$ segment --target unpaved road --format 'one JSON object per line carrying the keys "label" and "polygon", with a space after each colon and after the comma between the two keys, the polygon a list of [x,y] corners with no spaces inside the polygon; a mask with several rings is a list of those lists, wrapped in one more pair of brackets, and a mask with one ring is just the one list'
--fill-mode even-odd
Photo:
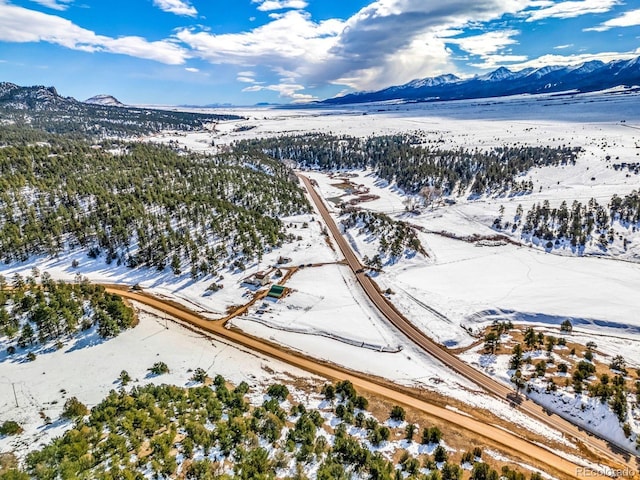
{"label": "unpaved road", "polygon": [[[543,464],[548,473],[558,475],[562,478],[580,478],[577,473],[579,466],[561,455],[549,451],[499,427],[488,424],[462,414],[429,403],[370,380],[366,377],[338,366],[323,364],[289,351],[283,350],[274,345],[262,340],[247,336],[241,332],[225,328],[221,322],[209,320],[183,307],[140,292],[128,291],[126,287],[106,286],[108,291],[149,306],[166,313],[194,327],[216,335],[238,345],[323,377],[338,380],[350,380],[356,388],[388,399],[393,402],[411,407],[464,429],[503,446],[507,452],[511,451],[537,465]],[[623,468],[624,464],[611,464],[612,467]],[[594,472],[593,478],[607,478]]]}
{"label": "unpaved road", "polygon": [[[306,176],[298,174],[322,218],[364,291],[372,302],[387,320],[415,344],[450,368],[497,397],[507,401],[515,393],[512,389],[482,373],[449,352],[443,347],[433,341],[406,318],[387,300],[373,280],[362,272],[363,266],[331,216],[324,202]],[[632,465],[638,470],[638,457],[596,436],[598,432],[587,432],[559,416],[550,413],[545,409],[529,400],[525,400],[517,406],[524,413],[582,443],[599,456],[624,465]]]}

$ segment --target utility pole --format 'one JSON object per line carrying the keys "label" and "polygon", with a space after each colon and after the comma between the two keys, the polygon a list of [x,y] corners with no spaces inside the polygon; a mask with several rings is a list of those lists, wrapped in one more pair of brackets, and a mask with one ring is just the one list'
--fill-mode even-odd
{"label": "utility pole", "polygon": [[19,406],[14,382],[11,383],[12,386],[14,397],[16,403],[16,407],[19,408]]}

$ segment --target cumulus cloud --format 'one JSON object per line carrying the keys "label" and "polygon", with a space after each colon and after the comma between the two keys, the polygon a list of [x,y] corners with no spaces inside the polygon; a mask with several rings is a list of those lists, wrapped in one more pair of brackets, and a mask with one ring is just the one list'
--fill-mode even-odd
{"label": "cumulus cloud", "polygon": [[617,27],[621,27],[640,26],[640,9],[636,10],[631,10],[624,13],[620,16],[606,21],[598,26],[590,28],[585,29],[585,31],[596,31],[600,32],[608,30]]}
{"label": "cumulus cloud", "polygon": [[309,13],[302,11],[294,10],[285,13],[268,23],[248,32],[217,35],[206,31],[198,31],[191,29],[184,29],[177,32],[176,37],[196,52],[199,56],[213,63],[228,63],[249,66],[259,64],[270,66],[274,70],[280,68],[293,70],[298,66],[313,62],[320,62],[327,59],[329,50],[334,43],[334,39],[341,28],[342,22],[334,20],[317,23],[311,21]]}
{"label": "cumulus cloud", "polygon": [[65,10],[70,6],[68,5],[74,1],[72,0],[31,0],[32,2],[37,3],[43,6],[56,10]]}
{"label": "cumulus cloud", "polygon": [[[275,14],[270,22],[247,32],[217,35],[204,30],[182,29],[175,36],[190,47],[196,55],[213,63],[227,63],[249,66],[260,64],[274,71],[285,70],[290,72],[288,85],[305,84],[310,87],[330,83],[347,85],[359,89],[373,89],[425,76],[445,73],[454,69],[446,39],[469,25],[498,19],[507,14],[517,14],[532,6],[539,6],[541,2],[533,0],[486,0],[481,2],[466,0],[449,0],[445,2],[426,2],[422,0],[376,0],[346,20],[332,19],[315,23],[308,12],[298,9]],[[268,1],[255,0],[263,8]],[[281,1],[279,5],[292,3]]]}
{"label": "cumulus cloud", "polygon": [[508,47],[519,43],[514,37],[521,33],[517,30],[509,29],[511,30],[493,31],[478,35],[469,36],[461,38],[454,38],[446,39],[447,43],[456,44],[466,52],[481,58],[483,62],[477,62],[469,65],[483,69],[492,69],[505,63],[526,61],[528,57],[523,55],[510,55]]}
{"label": "cumulus cloud", "polygon": [[252,3],[256,3],[261,4],[256,8],[261,11],[270,11],[288,9],[303,9],[307,7],[308,3],[303,0],[252,0]]}
{"label": "cumulus cloud", "polygon": [[21,43],[42,41],[62,46],[70,49],[88,52],[105,52],[128,55],[134,57],[152,60],[171,65],[184,63],[188,55],[187,51],[173,42],[166,40],[150,42],[143,38],[135,36],[127,36],[115,38],[101,35],[78,26],[70,21],[54,15],[47,14],[16,6],[9,5],[0,0],[0,41],[17,42]]}
{"label": "cumulus cloud", "polygon": [[180,0],[153,0],[154,5],[163,11],[174,14],[184,16],[188,16],[195,17],[198,13],[196,9],[191,5],[187,2]]}
{"label": "cumulus cloud", "polygon": [[527,22],[533,22],[548,18],[559,18],[563,19],[581,16],[586,14],[605,13],[611,10],[613,7],[622,4],[621,0],[572,0],[548,4],[541,4],[542,8],[528,12]]}
{"label": "cumulus cloud", "polygon": [[499,52],[509,45],[518,44],[518,41],[511,37],[518,36],[520,32],[516,30],[506,30],[498,31],[499,30],[477,35],[460,38],[447,39],[447,43],[457,44],[463,50],[469,53],[483,57]]}

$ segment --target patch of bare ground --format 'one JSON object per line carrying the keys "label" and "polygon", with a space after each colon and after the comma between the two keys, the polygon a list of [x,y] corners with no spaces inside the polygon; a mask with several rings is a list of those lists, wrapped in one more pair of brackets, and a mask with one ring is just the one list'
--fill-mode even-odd
{"label": "patch of bare ground", "polygon": [[14,454],[9,452],[0,453],[0,476],[6,471],[12,468],[18,467],[18,460]]}

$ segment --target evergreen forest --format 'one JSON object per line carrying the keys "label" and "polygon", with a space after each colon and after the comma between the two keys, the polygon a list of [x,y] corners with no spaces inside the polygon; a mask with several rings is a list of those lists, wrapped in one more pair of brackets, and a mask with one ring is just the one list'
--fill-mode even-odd
{"label": "evergreen forest", "polygon": [[[385,420],[396,422],[400,427],[388,426],[367,411],[369,401],[358,394],[348,380],[322,387],[326,408],[313,409],[294,401],[289,402],[289,390],[279,383],[270,385],[262,403],[252,405],[248,400],[249,386],[245,381],[234,387],[219,375],[212,380],[212,386],[195,386],[188,389],[165,385],[134,386],[129,389],[112,390],[104,400],[90,411],[74,397],[67,400],[62,416],[75,422],[74,427],[41,449],[28,454],[22,469],[7,470],[0,479],[105,479],[183,478],[207,480],[236,478],[250,480],[292,479],[343,480],[362,478],[385,480],[407,479],[418,480],[462,480],[464,464],[470,471],[470,480],[492,479],[525,480],[524,474],[505,465],[498,470],[483,460],[487,456],[480,447],[471,446],[461,455],[447,448],[439,427],[403,423],[406,413],[402,407],[394,406]],[[421,444],[423,453],[414,456],[406,450],[392,457],[374,450],[397,440],[399,436],[406,445]],[[529,478],[539,480],[541,474],[535,473]]]}
{"label": "evergreen forest", "polygon": [[[0,276],[0,340],[9,345],[6,352],[12,356],[17,350],[54,342],[58,348],[62,348],[62,340],[79,332],[96,326],[98,334],[103,338],[113,337],[134,324],[134,314],[132,308],[126,305],[119,296],[106,292],[103,286],[91,284],[84,280],[78,283],[68,283],[52,280],[46,271],[41,276],[38,272],[25,278],[18,274],[14,276],[10,284],[5,278]],[[29,359],[35,358],[31,350]]]}
{"label": "evergreen forest", "polygon": [[369,240],[377,240],[378,244],[377,252],[372,259],[364,256],[363,260],[365,264],[374,268],[382,268],[384,258],[389,257],[390,261],[395,261],[405,253],[409,254],[416,253],[427,254],[416,233],[410,225],[404,222],[396,221],[387,215],[380,213],[365,211],[353,211],[346,214],[340,222],[345,230],[354,229],[360,234],[366,235]]}
{"label": "evergreen forest", "polygon": [[519,194],[531,192],[533,185],[530,181],[518,180],[519,176],[534,167],[565,165],[574,163],[581,148],[540,146],[502,146],[487,151],[476,149],[445,149],[430,143],[421,134],[402,134],[361,138],[323,134],[306,134],[298,136],[283,136],[272,138],[240,141],[235,145],[239,150],[263,152],[277,159],[295,161],[300,167],[326,170],[345,169],[372,169],[376,176],[395,184],[407,193],[416,194],[426,187],[436,187],[446,195],[478,195]]}
{"label": "evergreen forest", "polygon": [[280,217],[307,212],[309,205],[290,170],[281,163],[261,155],[225,153],[216,156],[179,152],[162,145],[105,140],[98,144],[30,129],[2,126],[0,130],[0,138],[8,139],[0,149],[0,258],[6,263],[24,261],[35,255],[55,256],[77,248],[85,248],[91,257],[103,257],[107,263],[133,267],[170,268],[177,275],[189,270],[195,279],[234,263],[238,266],[289,240]]}
{"label": "evergreen forest", "polygon": [[219,114],[207,114],[126,106],[122,107],[83,103],[72,98],[59,95],[55,88],[42,86],[22,87],[6,82],[0,82],[0,118],[3,124],[10,124],[51,133],[70,135],[78,138],[133,137],[167,130],[190,131],[203,129],[207,124],[214,124],[219,121],[243,118],[235,115]]}
{"label": "evergreen forest", "polygon": [[534,204],[525,214],[521,206],[518,207],[512,222],[506,222],[500,217],[495,219],[494,228],[515,232],[519,230],[523,239],[532,242],[541,242],[544,247],[548,249],[567,247],[578,250],[583,250],[587,243],[592,242],[603,251],[610,249],[615,243],[619,243],[622,251],[626,251],[629,244],[628,235],[637,231],[640,224],[640,192],[635,191],[625,196],[614,195],[606,206],[601,204],[594,198],[584,204],[576,200],[569,206],[565,200],[557,207],[551,207],[549,200]]}

